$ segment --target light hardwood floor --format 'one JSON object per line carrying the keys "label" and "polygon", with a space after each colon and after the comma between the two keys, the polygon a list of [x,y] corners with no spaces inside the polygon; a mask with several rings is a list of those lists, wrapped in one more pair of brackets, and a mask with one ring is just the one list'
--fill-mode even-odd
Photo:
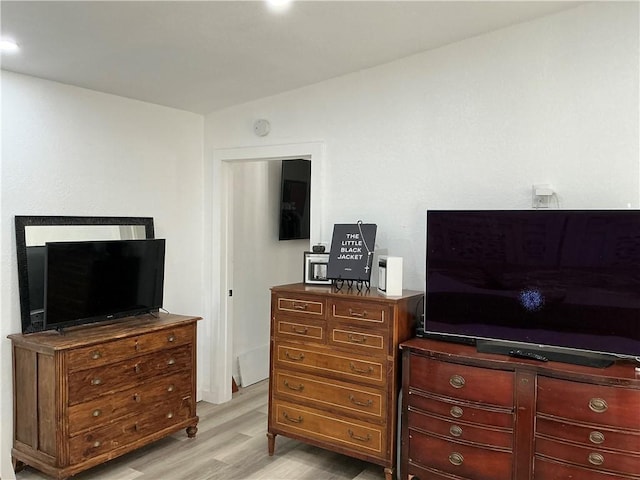
{"label": "light hardwood floor", "polygon": [[[276,450],[273,457],[268,457],[266,436],[268,403],[268,380],[237,391],[230,402],[218,406],[200,401],[197,412],[200,417],[196,439],[188,439],[184,430],[136,451],[74,476],[74,480],[288,480],[383,480],[384,476],[382,467],[331,452],[280,436],[276,437]],[[42,480],[50,478],[32,469],[27,467],[16,475],[17,480]]]}

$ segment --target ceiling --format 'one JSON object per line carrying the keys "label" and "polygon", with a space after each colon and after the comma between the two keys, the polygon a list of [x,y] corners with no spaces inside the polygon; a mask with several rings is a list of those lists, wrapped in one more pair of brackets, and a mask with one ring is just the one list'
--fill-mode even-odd
{"label": "ceiling", "polygon": [[580,2],[524,1],[295,1],[286,12],[272,12],[263,1],[1,1],[0,12],[2,37],[13,37],[21,47],[18,53],[2,54],[2,69],[202,114],[294,89],[381,64],[507,26],[577,6]]}

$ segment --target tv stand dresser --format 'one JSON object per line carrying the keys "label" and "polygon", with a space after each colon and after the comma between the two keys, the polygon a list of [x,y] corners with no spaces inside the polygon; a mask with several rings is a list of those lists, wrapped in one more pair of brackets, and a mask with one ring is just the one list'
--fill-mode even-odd
{"label": "tv stand dresser", "polygon": [[196,322],[200,318],[160,313],[157,317],[147,315],[122,319],[112,323],[84,325],[65,329],[63,333],[52,331],[12,335],[14,400],[14,441],[12,456],[14,469],[18,471],[26,464],[57,479],[64,479],[185,428],[189,437],[196,436],[198,419],[196,415]]}
{"label": "tv stand dresser", "polygon": [[395,478],[397,451],[397,399],[400,389],[400,357],[398,344],[413,335],[417,307],[422,297],[422,292],[404,291],[401,296],[386,297],[374,289],[359,291],[355,288],[336,290],[330,287],[295,284],[271,288],[271,360],[268,426],[268,454],[274,455],[276,435],[282,435],[383,466],[387,480]]}
{"label": "tv stand dresser", "polygon": [[597,368],[553,362],[545,362],[477,352],[472,346],[416,338],[403,343],[403,400],[401,473],[403,480],[640,480],[640,374],[630,362],[619,362],[607,368]]}

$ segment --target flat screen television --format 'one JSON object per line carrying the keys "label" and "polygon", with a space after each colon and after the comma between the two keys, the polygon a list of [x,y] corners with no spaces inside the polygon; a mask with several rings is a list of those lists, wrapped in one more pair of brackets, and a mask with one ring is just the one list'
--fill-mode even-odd
{"label": "flat screen television", "polygon": [[427,211],[426,291],[424,324],[418,335],[453,341],[475,343],[480,351],[514,354],[588,365],[605,366],[618,357],[640,357],[640,210],[513,210],[509,211]]}
{"label": "flat screen television", "polygon": [[310,239],[310,196],[311,174],[311,161],[303,159],[282,160],[281,176],[279,231],[279,240]]}
{"label": "flat screen television", "polygon": [[44,320],[44,329],[58,329],[72,325],[102,321],[151,312],[162,307],[164,282],[165,239],[141,239],[135,240],[56,242],[46,244]]}

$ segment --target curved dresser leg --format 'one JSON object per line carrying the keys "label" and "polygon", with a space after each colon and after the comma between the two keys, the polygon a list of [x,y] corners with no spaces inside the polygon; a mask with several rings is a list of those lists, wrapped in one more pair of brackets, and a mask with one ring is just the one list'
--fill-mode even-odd
{"label": "curved dresser leg", "polygon": [[268,444],[268,454],[269,456],[273,456],[275,448],[275,440],[276,434],[270,433],[272,432],[267,432]]}

